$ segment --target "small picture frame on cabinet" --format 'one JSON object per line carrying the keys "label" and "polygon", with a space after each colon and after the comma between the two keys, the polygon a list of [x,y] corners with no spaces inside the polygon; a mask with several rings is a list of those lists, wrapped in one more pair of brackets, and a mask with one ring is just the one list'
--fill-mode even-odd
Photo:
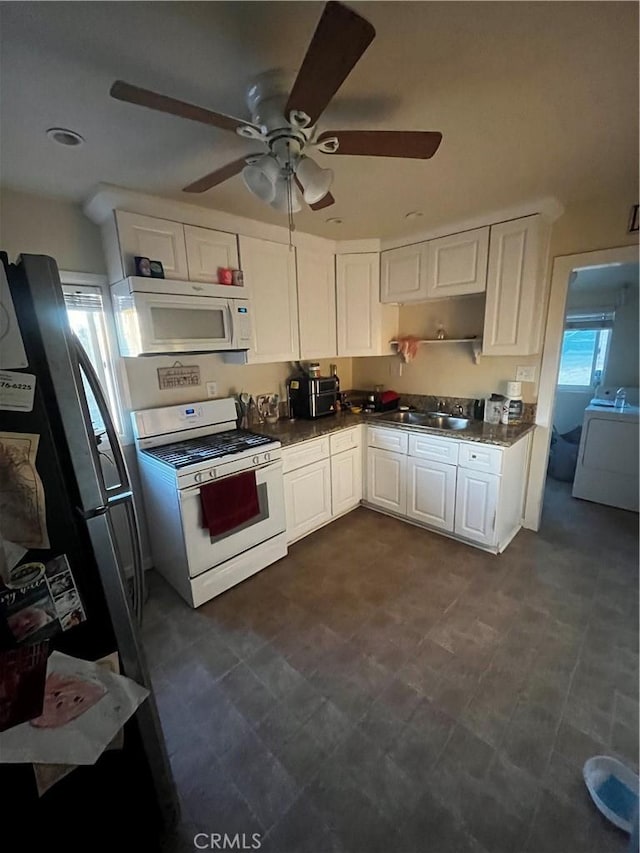
{"label": "small picture frame on cabinet", "polygon": [[151,277],[155,278],[164,279],[165,276],[163,266],[161,262],[157,260],[151,260],[150,263]]}
{"label": "small picture frame on cabinet", "polygon": [[152,277],[151,262],[149,258],[139,256],[135,256],[135,270],[137,276]]}

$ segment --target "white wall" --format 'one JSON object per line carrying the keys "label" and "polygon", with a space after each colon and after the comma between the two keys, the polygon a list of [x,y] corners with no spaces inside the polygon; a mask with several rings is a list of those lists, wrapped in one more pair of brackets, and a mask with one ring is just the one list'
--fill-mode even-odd
{"label": "white wall", "polygon": [[[291,375],[293,366],[291,362],[251,365],[229,365],[224,363],[220,354],[194,356],[182,355],[178,358],[183,365],[199,365],[202,385],[196,388],[160,390],[158,386],[157,368],[171,366],[177,360],[175,356],[128,358],[124,360],[129,383],[131,410],[181,404],[206,398],[206,381],[217,381],[217,396],[222,397],[236,394],[244,391],[252,394],[277,393],[285,400],[285,380]],[[351,359],[340,359],[320,360],[322,374],[328,374],[330,362],[336,364],[342,388],[347,389],[352,387]]]}
{"label": "white wall", "polygon": [[[470,344],[436,344],[420,346],[416,357],[411,363],[401,366],[397,356],[354,359],[353,374],[354,387],[365,389],[381,384],[400,393],[476,398],[484,398],[493,392],[506,393],[505,383],[515,378],[517,365],[539,365],[540,356],[501,357],[487,356],[481,358],[478,365],[474,364]],[[474,335],[482,336],[484,319],[485,297],[481,294],[400,306],[399,329],[401,333],[430,338],[435,337],[438,326],[442,324],[449,339]],[[525,402],[536,402],[537,383],[523,383],[523,398]],[[397,375],[400,367],[402,375]]]}
{"label": "white wall", "polygon": [[57,262],[60,269],[79,272],[104,274],[106,270],[99,228],[86,218],[80,206],[68,201],[23,193],[2,187],[0,191],[0,248],[7,252],[12,262],[19,253],[43,254],[52,256]]}

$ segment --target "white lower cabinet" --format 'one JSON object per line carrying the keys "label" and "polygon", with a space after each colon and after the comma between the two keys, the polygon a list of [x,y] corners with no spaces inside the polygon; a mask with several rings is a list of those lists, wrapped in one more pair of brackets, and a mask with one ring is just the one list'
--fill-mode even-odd
{"label": "white lower cabinet", "polygon": [[291,543],[331,520],[332,515],[331,474],[330,459],[326,459],[284,474],[284,488],[287,529],[287,542]]}
{"label": "white lower cabinet", "polygon": [[454,520],[456,500],[456,479],[457,467],[454,465],[408,457],[407,516],[432,527],[450,532],[454,531]]}
{"label": "white lower cabinet", "polygon": [[331,474],[332,512],[333,516],[338,516],[352,509],[359,504],[362,498],[362,454],[360,446],[331,457]]}
{"label": "white lower cabinet", "polygon": [[406,455],[370,447],[367,450],[367,486],[366,493],[368,502],[395,513],[404,515],[406,511],[406,481],[407,459]]}
{"label": "white lower cabinet", "polygon": [[454,533],[483,545],[492,546],[496,544],[496,523],[500,477],[493,474],[458,467],[455,507],[455,520]]}

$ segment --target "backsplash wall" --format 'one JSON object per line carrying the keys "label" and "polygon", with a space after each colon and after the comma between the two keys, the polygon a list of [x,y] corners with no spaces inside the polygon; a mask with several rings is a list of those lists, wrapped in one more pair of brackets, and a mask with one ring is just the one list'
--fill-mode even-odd
{"label": "backsplash wall", "polygon": [[[206,382],[217,381],[217,397],[226,397],[243,391],[255,395],[265,393],[285,394],[285,381],[294,371],[294,362],[285,362],[250,365],[230,365],[225,363],[219,354],[191,356],[187,355],[128,358],[124,359],[129,387],[130,406],[132,410],[180,404],[207,399]],[[164,390],[158,388],[157,367],[171,367],[177,360],[184,365],[199,365],[201,373],[201,386]],[[331,362],[336,364],[342,388],[353,388],[352,360],[345,358],[319,360],[322,374],[327,376]]]}

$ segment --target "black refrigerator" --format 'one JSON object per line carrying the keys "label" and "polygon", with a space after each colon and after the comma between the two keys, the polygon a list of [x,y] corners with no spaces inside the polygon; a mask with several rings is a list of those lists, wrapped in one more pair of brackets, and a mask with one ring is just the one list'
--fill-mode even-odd
{"label": "black refrigerator", "polygon": [[[38,836],[43,849],[92,849],[95,844],[117,849],[127,842],[142,843],[141,849],[159,849],[161,834],[179,819],[179,807],[140,636],[144,590],[144,582],[136,516],[126,465],[99,382],[90,362],[69,324],[56,261],[47,256],[23,255],[12,265],[4,252],[0,266],[6,305],[0,305],[0,363],[10,335],[21,335],[25,357],[24,373],[35,375],[35,397],[30,411],[0,409],[0,433],[39,436],[35,464],[44,493],[49,548],[28,550],[19,562],[47,561],[65,554],[86,616],[85,621],[50,638],[50,649],[90,661],[118,651],[120,672],[152,691],[124,727],[123,748],[105,751],[94,765],[79,767],[38,797],[32,765],[0,763],[0,788],[5,828],[0,831],[0,846],[17,831],[29,849],[40,849],[34,842]],[[117,484],[107,486],[87,398],[100,409],[117,474]],[[134,559],[133,575],[126,578],[114,534],[112,512],[117,505],[125,511]],[[0,649],[16,644],[5,619],[0,617]],[[3,530],[0,518],[0,533],[10,540],[10,531]]]}

